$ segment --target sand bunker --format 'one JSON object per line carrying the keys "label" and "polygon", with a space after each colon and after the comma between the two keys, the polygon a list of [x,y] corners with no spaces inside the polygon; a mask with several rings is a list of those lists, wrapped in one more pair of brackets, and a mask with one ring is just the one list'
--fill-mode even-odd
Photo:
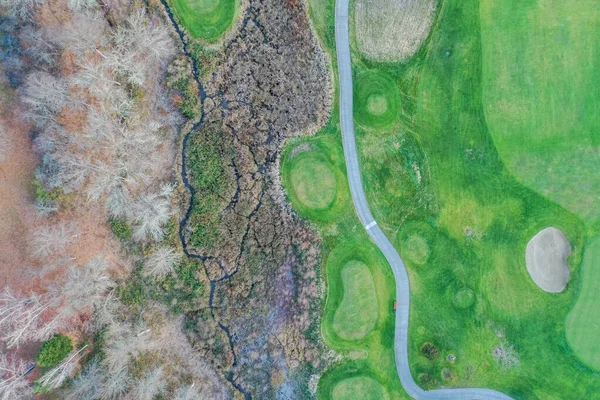
{"label": "sand bunker", "polygon": [[549,227],[542,230],[531,239],[527,245],[526,250],[526,261],[527,269],[534,282],[544,291],[552,293],[558,293],[563,291],[570,277],[570,271],[567,263],[567,259],[571,251],[570,243],[564,234],[559,230],[553,227]]}

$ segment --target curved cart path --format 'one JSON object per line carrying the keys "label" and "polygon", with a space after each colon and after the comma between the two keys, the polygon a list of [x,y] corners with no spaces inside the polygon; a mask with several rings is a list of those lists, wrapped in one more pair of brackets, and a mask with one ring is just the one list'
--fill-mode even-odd
{"label": "curved cart path", "polygon": [[359,217],[372,239],[377,245],[385,256],[391,266],[396,282],[397,308],[395,330],[395,357],[398,374],[402,385],[407,393],[415,399],[450,400],[476,399],[487,400],[513,400],[508,396],[495,390],[482,388],[461,388],[426,391],[420,388],[414,381],[409,367],[408,354],[409,294],[409,281],[405,266],[397,251],[376,223],[371,213],[363,188],[356,147],[353,120],[353,107],[352,76],[348,30],[348,0],[336,0],[335,13],[335,31],[340,87],[340,116],[344,151],[349,183],[354,204]]}

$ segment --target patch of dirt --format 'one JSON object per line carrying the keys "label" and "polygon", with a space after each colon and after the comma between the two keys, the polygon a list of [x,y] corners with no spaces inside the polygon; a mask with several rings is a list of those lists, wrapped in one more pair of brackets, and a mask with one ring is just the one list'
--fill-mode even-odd
{"label": "patch of dirt", "polygon": [[527,269],[534,282],[544,291],[552,293],[559,293],[563,291],[570,277],[570,271],[567,263],[567,259],[571,252],[571,247],[569,242],[565,235],[559,230],[553,227],[549,227],[542,230],[531,239],[527,245],[526,250],[526,261]]}
{"label": "patch of dirt", "polygon": [[358,0],[355,4],[354,15],[356,42],[360,51],[370,58],[381,61],[404,61],[411,57],[420,47],[427,37],[433,22],[437,1],[433,0]]}
{"label": "patch of dirt", "polygon": [[28,265],[32,263],[29,257],[27,245],[29,232],[28,227],[32,225],[35,218],[35,210],[32,204],[33,190],[32,184],[37,159],[31,150],[31,144],[28,134],[28,126],[21,121],[16,112],[6,112],[2,117],[1,135],[6,138],[10,146],[0,163],[0,286],[9,285],[14,288],[26,284],[27,279],[24,273]]}

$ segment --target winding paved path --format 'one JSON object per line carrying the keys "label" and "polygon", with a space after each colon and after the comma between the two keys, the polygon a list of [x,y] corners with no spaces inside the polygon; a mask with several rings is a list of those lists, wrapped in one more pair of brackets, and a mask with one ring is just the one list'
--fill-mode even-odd
{"label": "winding paved path", "polygon": [[498,391],[482,388],[462,388],[425,391],[418,386],[413,379],[410,371],[408,357],[409,287],[408,275],[404,264],[397,251],[379,227],[373,217],[366,198],[362,183],[356,146],[353,119],[353,110],[352,77],[348,29],[348,7],[349,0],[336,0],[335,13],[335,31],[340,87],[340,116],[344,151],[349,183],[354,204],[359,217],[372,239],[377,245],[385,256],[391,266],[396,282],[397,308],[395,330],[395,357],[398,374],[402,385],[407,393],[414,398],[420,400],[460,400],[469,399],[492,400],[512,400],[512,398]]}

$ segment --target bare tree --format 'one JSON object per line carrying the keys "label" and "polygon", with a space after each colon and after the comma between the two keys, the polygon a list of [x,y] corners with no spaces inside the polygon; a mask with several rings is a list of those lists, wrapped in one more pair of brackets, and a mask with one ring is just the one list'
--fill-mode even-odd
{"label": "bare tree", "polygon": [[54,121],[57,114],[67,103],[69,99],[67,83],[64,79],[57,78],[47,72],[37,71],[29,75],[26,80],[23,101],[28,105],[30,110],[27,113],[28,117],[34,121],[40,128],[49,122]]}
{"label": "bare tree", "polygon": [[9,134],[7,130],[3,124],[0,124],[0,162],[4,162],[12,150],[12,142],[10,139]]}
{"label": "bare tree", "polygon": [[36,203],[36,211],[39,216],[46,217],[50,216],[58,212],[59,208],[58,204],[56,201],[52,200],[38,200]]}
{"label": "bare tree", "polygon": [[14,357],[10,358],[8,356],[5,352],[0,352],[0,400],[15,400],[28,399],[32,397],[32,394],[29,383],[25,378],[25,374],[27,370],[27,364],[22,360]]}
{"label": "bare tree", "polygon": [[56,45],[53,41],[46,38],[44,34],[47,31],[43,28],[37,29],[30,25],[23,28],[20,32],[20,37],[23,42],[25,42],[25,53],[35,61],[36,61],[38,65],[44,69],[48,69],[56,64],[56,58],[58,53]]}
{"label": "bare tree", "polygon": [[97,1],[95,0],[68,0],[68,4],[69,8],[76,11],[94,8],[95,7],[97,7]]}
{"label": "bare tree", "polygon": [[143,377],[135,382],[134,389],[134,400],[152,400],[165,391],[167,384],[163,377],[164,374],[161,367],[156,367],[146,373]]}
{"label": "bare tree", "polygon": [[16,17],[25,20],[29,20],[32,16],[32,10],[39,5],[45,2],[45,0],[0,0],[0,7],[8,11],[8,13]]}
{"label": "bare tree", "polygon": [[104,372],[100,390],[100,398],[104,400],[122,399],[124,395],[128,392],[131,382],[131,378],[127,369],[125,368],[115,372]]}
{"label": "bare tree", "polygon": [[147,17],[142,9],[131,15],[123,25],[119,26],[114,35],[113,40],[116,49],[108,56],[107,60],[117,73],[127,78],[130,83],[137,85],[143,85],[147,76],[149,62],[164,62],[174,55],[174,45],[168,29],[164,25],[151,23]]}
{"label": "bare tree", "polygon": [[56,300],[33,293],[26,297],[13,294],[8,285],[0,295],[0,331],[3,339],[9,348],[17,346],[24,342],[36,339],[42,326],[42,316],[51,310],[53,306],[57,304]]}
{"label": "bare tree", "polygon": [[199,393],[194,383],[192,385],[184,386],[179,387],[175,392],[174,395],[175,396],[173,400],[197,400],[201,398]]}
{"label": "bare tree", "polygon": [[78,236],[78,235],[72,223],[62,222],[55,225],[42,226],[35,230],[32,236],[31,245],[34,255],[41,257],[46,257],[60,252]]}
{"label": "bare tree", "polygon": [[94,308],[103,303],[110,288],[114,286],[114,282],[108,277],[108,263],[103,257],[98,257],[88,262],[85,266],[81,267],[74,266],[70,267],[65,277],[54,283],[48,290],[63,301],[62,309],[60,312],[65,318],[69,318],[78,314]]}
{"label": "bare tree", "polygon": [[124,322],[116,322],[108,327],[104,352],[105,356],[101,363],[112,373],[126,368],[131,359],[138,356],[142,353],[156,349],[156,344],[152,337],[148,328],[142,320],[135,324]]}
{"label": "bare tree", "polygon": [[63,392],[65,400],[96,400],[102,384],[102,374],[98,360],[92,360],[86,365],[81,373],[80,373],[73,379],[71,387],[64,393]]}
{"label": "bare tree", "polygon": [[162,246],[155,250],[147,259],[143,267],[143,275],[148,277],[163,278],[173,272],[175,266],[182,260],[182,255],[173,247]]}
{"label": "bare tree", "polygon": [[128,212],[130,219],[135,222],[133,238],[137,240],[151,239],[155,241],[160,241],[165,233],[164,226],[173,214],[171,203],[171,197],[174,187],[171,185],[163,185],[158,192],[154,193],[142,194],[132,202]]}
{"label": "bare tree", "polygon": [[64,382],[64,381],[72,376],[79,365],[81,359],[85,353],[83,353],[87,345],[86,345],[77,351],[70,354],[66,360],[60,363],[60,364],[44,374],[38,381],[43,386],[53,389],[59,388]]}

